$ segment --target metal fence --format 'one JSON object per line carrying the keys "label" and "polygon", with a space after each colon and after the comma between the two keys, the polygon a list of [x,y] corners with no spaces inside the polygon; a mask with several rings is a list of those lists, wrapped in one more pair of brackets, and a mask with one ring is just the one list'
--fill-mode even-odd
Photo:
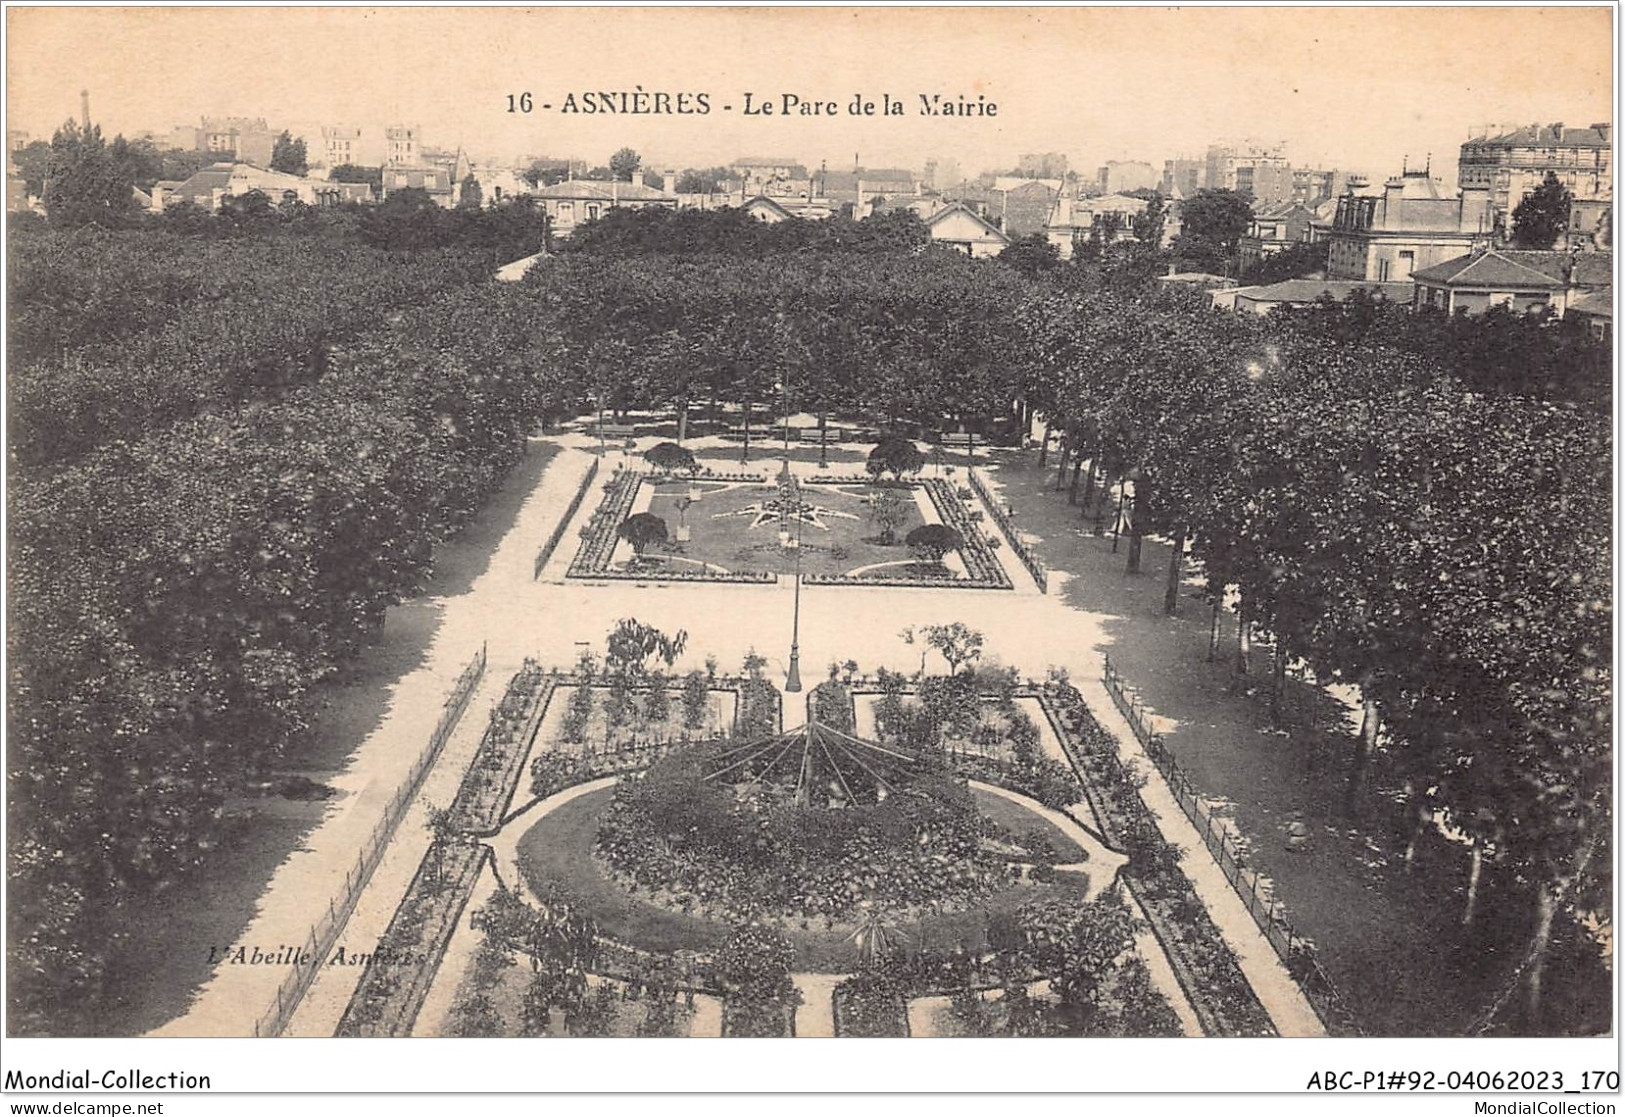
{"label": "metal fence", "polygon": [[1009,542],[1012,548],[1043,594],[1047,592],[1047,570],[1044,564],[1025,544],[1008,515],[991,494],[973,468],[966,468],[970,486],[983,503]]}
{"label": "metal fence", "polygon": [[539,551],[534,564],[533,573],[533,580],[539,577],[562,539],[565,532],[579,510],[599,470],[600,458],[594,457],[575,495],[552,532]]}
{"label": "metal fence", "polygon": [[1246,852],[1176,761],[1159,734],[1155,732],[1137,694],[1127,686],[1107,658],[1104,665],[1103,681],[1112,699],[1164,779],[1184,813],[1200,834],[1213,858],[1292,977],[1297,981],[1323,1024],[1331,1034],[1361,1035],[1357,1021],[1315,956],[1313,944],[1295,932],[1274,892],[1272,881],[1247,863]]}
{"label": "metal fence", "polygon": [[254,1021],[253,1036],[280,1036],[320,968],[393,834],[395,828],[416,793],[424,777],[461,718],[484,673],[487,659],[485,646],[464,669],[444,705],[444,709],[427,743],[359,851],[355,864],[349,868],[339,893],[331,898],[325,912],[311,928],[304,941],[300,963],[292,967],[276,991],[276,1000]]}

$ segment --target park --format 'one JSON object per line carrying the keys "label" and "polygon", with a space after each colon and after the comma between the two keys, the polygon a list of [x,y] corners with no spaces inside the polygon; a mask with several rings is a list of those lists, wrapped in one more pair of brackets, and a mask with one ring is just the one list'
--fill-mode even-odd
{"label": "park", "polygon": [[[37,930],[20,945],[14,1018],[28,1034],[289,1035],[1251,1036],[1589,1034],[1607,1023],[1610,615],[1606,418],[1587,397],[1551,398],[1517,371],[1574,359],[1580,341],[1513,317],[1448,321],[1371,303],[1243,321],[1154,282],[1160,264],[1132,253],[1072,269],[1030,254],[979,262],[929,248],[899,216],[772,233],[693,218],[607,220],[512,284],[491,282],[483,264],[319,235],[222,243],[134,229],[92,246],[47,229],[19,234],[24,295],[70,282],[128,301],[146,270],[256,261],[210,297],[239,309],[225,338],[201,304],[140,305],[122,336],[30,301],[16,336],[14,538],[15,753],[27,775],[17,860],[19,909]],[[211,948],[275,943],[317,960],[366,956],[372,965],[213,966]],[[122,964],[185,943],[149,974]],[[168,382],[153,354],[188,353]]]}

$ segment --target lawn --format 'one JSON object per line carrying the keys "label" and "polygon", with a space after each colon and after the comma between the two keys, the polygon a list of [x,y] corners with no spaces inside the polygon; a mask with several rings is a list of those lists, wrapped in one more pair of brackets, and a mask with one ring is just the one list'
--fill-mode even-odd
{"label": "lawn", "polygon": [[[649,511],[665,520],[674,537],[679,523],[686,522],[692,537],[678,546],[673,553],[687,560],[732,571],[755,570],[790,575],[795,571],[795,550],[779,546],[780,517],[760,506],[778,496],[775,486],[704,482],[692,486],[702,494],[699,501],[681,513],[677,502],[690,494],[690,484],[678,482],[654,486]],[[867,485],[809,485],[802,490],[816,510],[800,524],[802,573],[845,575],[876,564],[909,562],[912,557],[902,541],[910,531],[927,521],[917,506],[914,489],[893,490],[903,497],[902,518],[895,528],[895,542],[885,546],[878,542],[879,529],[871,517],[867,501],[873,492]]]}
{"label": "lawn", "polygon": [[[668,952],[685,949],[705,952],[719,948],[729,928],[721,922],[669,910],[634,896],[601,873],[591,851],[601,815],[611,802],[612,788],[580,796],[550,812],[521,837],[516,848],[521,872],[534,890],[550,882],[589,912],[605,935],[649,951]],[[1068,883],[1064,877],[1054,885],[1021,884],[990,896],[981,906],[926,917],[900,927],[911,947],[944,950],[963,945],[975,951],[985,946],[986,915],[1054,895],[1076,895],[1080,883]],[[857,966],[857,953],[844,928],[824,929],[819,921],[790,921],[783,927],[796,950],[795,970],[805,972],[849,973]],[[982,812],[1019,834],[1034,829],[1044,830],[1065,860],[1076,860],[1081,852],[1049,823],[1007,799],[984,792],[973,792]]]}

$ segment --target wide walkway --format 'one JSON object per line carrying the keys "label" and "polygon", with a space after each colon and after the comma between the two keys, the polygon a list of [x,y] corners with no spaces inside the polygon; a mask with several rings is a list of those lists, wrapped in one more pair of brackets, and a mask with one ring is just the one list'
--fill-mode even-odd
{"label": "wide walkway", "polygon": [[[442,602],[443,618],[424,665],[397,685],[387,716],[357,752],[345,780],[346,799],[274,878],[242,942],[269,946],[301,940],[422,744],[461,665],[484,644],[490,653],[487,679],[421,799],[446,803],[472,752],[475,735],[504,684],[527,656],[549,665],[568,666],[585,646],[601,653],[605,636],[619,618],[634,617],[668,632],[687,630],[689,651],[674,668],[686,672],[713,656],[722,670],[735,670],[753,650],[768,659],[767,673],[782,684],[788,661],[794,590],[789,578],[777,586],[582,582],[559,577],[575,550],[578,529],[596,505],[596,490],[586,499],[541,578],[532,576],[535,554],[578,489],[597,443],[580,433],[554,438],[562,448],[494,551],[486,571],[462,593]],[[959,621],[986,634],[983,662],[1010,665],[1028,677],[1043,678],[1049,667],[1065,665],[1101,719],[1131,753],[1137,747],[1098,685],[1100,647],[1108,644],[1102,616],[1067,607],[1055,584],[1043,596],[1001,547],[1017,592],[887,587],[801,587],[799,639],[803,675],[810,683],[823,676],[823,664],[855,658],[866,673],[881,666],[912,673],[920,665],[919,648],[900,639],[903,628]],[[1169,838],[1188,849],[1185,867],[1283,1035],[1318,1035],[1314,1018],[1245,910],[1234,898],[1205,851],[1156,777],[1145,793]],[[170,1035],[245,1035],[274,997],[277,968],[221,967],[188,1013],[159,1031]],[[352,945],[377,939],[427,844],[421,803],[405,819],[343,939]],[[350,978],[324,974],[294,1024],[296,1034],[320,1035],[341,1010]],[[698,452],[721,469],[737,462],[737,446],[708,451],[702,441]],[[753,448],[753,464],[772,469],[775,460]],[[800,712],[787,706],[787,724],[800,722]],[[603,468],[612,468],[620,453],[611,449]],[[498,858],[505,880],[512,865]]]}

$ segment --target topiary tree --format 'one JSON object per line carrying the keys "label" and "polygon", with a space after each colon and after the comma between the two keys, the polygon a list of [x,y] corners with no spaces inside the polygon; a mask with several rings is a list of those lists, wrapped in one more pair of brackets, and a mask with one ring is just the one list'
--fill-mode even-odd
{"label": "topiary tree", "polygon": [[667,526],[662,517],[646,512],[641,512],[628,517],[617,529],[617,535],[630,543],[639,557],[643,556],[647,548],[654,544],[666,542],[669,537]]}
{"label": "topiary tree", "polygon": [[692,473],[698,469],[697,460],[692,452],[674,442],[664,441],[645,451],[643,457],[655,469],[662,472],[677,473]]}
{"label": "topiary tree", "polygon": [[889,472],[897,481],[905,474],[918,473],[924,466],[926,458],[913,441],[898,435],[885,435],[871,452],[866,464],[866,471],[876,479]]}
{"label": "topiary tree", "polygon": [[936,523],[921,525],[910,532],[905,539],[906,544],[917,559],[924,563],[940,564],[943,557],[949,552],[958,550],[964,543],[961,533],[947,525]]}

